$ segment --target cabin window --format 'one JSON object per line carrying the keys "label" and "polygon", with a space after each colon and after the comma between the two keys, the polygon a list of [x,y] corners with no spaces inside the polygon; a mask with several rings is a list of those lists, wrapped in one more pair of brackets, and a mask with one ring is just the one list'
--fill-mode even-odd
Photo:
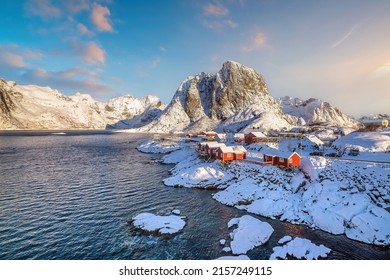
{"label": "cabin window", "polygon": [[293,162],[292,158],[289,158],[288,161],[289,164],[292,164]]}
{"label": "cabin window", "polygon": [[232,157],[232,153],[227,153],[227,157],[230,157],[228,158]]}
{"label": "cabin window", "polygon": [[279,162],[282,163],[284,163],[284,159],[283,158],[279,158]]}

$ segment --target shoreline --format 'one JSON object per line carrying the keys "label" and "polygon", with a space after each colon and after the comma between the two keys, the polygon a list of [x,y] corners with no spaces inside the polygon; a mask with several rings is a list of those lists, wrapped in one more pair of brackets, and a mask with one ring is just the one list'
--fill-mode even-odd
{"label": "shoreline", "polygon": [[[190,145],[183,145],[183,143],[179,143],[180,149],[168,152],[163,158],[162,163],[167,164],[176,164],[171,170],[172,176],[164,179],[164,185],[172,187],[185,187],[201,189],[209,189],[208,185],[214,185],[212,190],[217,192],[212,194],[213,199],[225,205],[237,208],[244,211],[250,215],[254,214],[259,217],[263,217],[267,219],[276,220],[293,225],[303,226],[315,231],[319,231],[334,236],[342,235],[348,240],[376,247],[381,250],[388,250],[390,243],[389,235],[383,240],[374,233],[371,237],[367,232],[361,235],[355,232],[361,229],[362,225],[357,223],[355,231],[341,226],[345,221],[345,217],[349,218],[348,223],[351,223],[354,217],[364,217],[368,213],[373,215],[367,218],[369,223],[375,224],[371,219],[377,218],[383,222],[389,220],[390,214],[386,209],[389,207],[378,207],[370,201],[358,199],[357,203],[364,201],[366,209],[346,208],[342,210],[349,212],[344,218],[338,221],[339,218],[338,214],[330,215],[330,212],[321,208],[323,212],[317,213],[319,218],[317,223],[300,218],[295,220],[287,217],[283,217],[284,213],[278,213],[270,214],[267,209],[259,212],[262,203],[256,202],[257,199],[247,200],[247,196],[253,196],[260,186],[248,181],[249,174],[245,170],[229,177],[230,170],[220,167],[216,161],[206,162],[197,159],[197,155],[191,154]],[[336,191],[340,192],[352,201],[356,198],[361,198],[357,192],[355,196],[353,189],[350,194],[341,188],[337,182],[329,182],[321,180],[317,182],[306,182],[307,186],[299,186],[304,181],[303,177],[298,179],[299,183],[292,187],[295,193],[301,192],[302,198],[306,192],[311,192],[314,187],[325,183]],[[227,194],[229,199],[229,193],[235,189],[239,192],[247,189],[248,193],[243,195],[240,200],[235,199],[231,200],[224,200],[222,194]],[[239,162],[237,163],[229,164],[229,168],[238,168],[255,169],[254,166]],[[271,171],[276,173],[276,179],[279,176],[291,176],[276,167],[270,167]],[[277,199],[268,201],[269,205],[281,204]],[[202,177],[202,173],[208,165],[209,169],[207,171],[209,177]],[[334,206],[328,205],[330,207],[336,207],[341,201],[334,201]],[[245,187],[248,183],[252,183],[255,187],[251,188]],[[318,212],[317,208],[309,209],[309,213],[313,212]],[[378,234],[380,235],[382,230],[386,232],[387,228],[381,228]],[[237,174],[242,177],[240,181],[237,178]],[[256,169],[255,174],[257,175],[260,171]],[[325,220],[325,224],[321,224],[322,220]],[[303,174],[299,172],[294,175],[298,175]],[[335,226],[333,218],[337,219],[336,220]],[[302,201],[298,201],[295,207]],[[223,173],[218,175],[218,171]],[[185,175],[185,179],[180,177]],[[231,183],[234,179],[236,183]],[[219,186],[214,186],[216,182]],[[263,182],[268,180],[264,178]],[[264,202],[268,200],[261,199]],[[387,212],[379,212],[382,210]],[[173,159],[177,157],[176,161]]]}

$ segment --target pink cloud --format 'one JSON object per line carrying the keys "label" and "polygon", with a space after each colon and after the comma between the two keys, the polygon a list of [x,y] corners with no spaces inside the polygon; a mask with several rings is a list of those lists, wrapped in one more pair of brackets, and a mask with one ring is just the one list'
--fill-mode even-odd
{"label": "pink cloud", "polygon": [[218,3],[218,4],[209,3],[203,7],[203,11],[205,15],[210,16],[225,16],[229,14],[229,10],[225,7],[222,5]]}
{"label": "pink cloud", "polygon": [[103,63],[105,62],[105,51],[100,46],[93,42],[90,42],[83,48],[82,53],[83,59],[85,63],[90,65],[94,64]]}
{"label": "pink cloud", "polygon": [[16,68],[22,68],[26,67],[26,62],[25,62],[23,57],[20,55],[8,52],[7,52],[1,55],[1,61],[7,65],[8,66]]}
{"label": "pink cloud", "polygon": [[263,48],[265,45],[267,40],[265,34],[261,32],[258,32],[252,37],[250,45],[244,46],[240,49],[244,52],[249,52],[257,50]]}
{"label": "pink cloud", "polygon": [[84,76],[95,77],[98,75],[93,71],[85,68],[79,67],[74,67],[76,68],[71,68],[67,70],[59,72],[58,74],[62,77],[65,78],[72,78],[76,76]]}
{"label": "pink cloud", "polygon": [[83,35],[89,35],[87,36],[93,35],[93,31],[92,33],[84,24],[80,23],[78,23],[77,26],[77,28],[80,34]]}
{"label": "pink cloud", "polygon": [[50,0],[28,0],[24,6],[25,11],[29,14],[32,15],[41,17],[42,19],[59,18],[61,17],[62,13],[60,9],[52,4]]}
{"label": "pink cloud", "polygon": [[108,8],[95,3],[93,7],[92,14],[91,16],[94,23],[98,31],[103,31],[112,32],[114,31],[112,26],[109,21],[108,17],[110,14],[110,12]]}

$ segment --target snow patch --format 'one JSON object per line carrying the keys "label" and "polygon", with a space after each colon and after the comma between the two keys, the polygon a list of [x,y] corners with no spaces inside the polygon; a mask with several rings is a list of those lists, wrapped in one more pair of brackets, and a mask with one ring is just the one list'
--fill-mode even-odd
{"label": "snow patch", "polygon": [[267,242],[272,234],[274,229],[267,223],[259,220],[248,215],[245,215],[239,218],[235,218],[231,219],[228,223],[229,228],[235,225],[238,227],[230,234],[231,240],[231,247],[233,254],[244,254],[248,251]]}
{"label": "snow patch", "polygon": [[132,218],[134,226],[140,229],[152,232],[157,231],[161,234],[173,234],[178,232],[183,229],[186,223],[184,222],[185,217],[172,215],[168,216],[160,216],[149,213],[142,213]]}
{"label": "snow patch", "polygon": [[281,247],[279,246],[273,248],[273,253],[270,257],[270,260],[281,259],[287,259],[288,256],[298,259],[303,259],[312,260],[317,259],[321,257],[325,258],[331,250],[323,245],[318,246],[314,244],[309,240],[297,237]]}

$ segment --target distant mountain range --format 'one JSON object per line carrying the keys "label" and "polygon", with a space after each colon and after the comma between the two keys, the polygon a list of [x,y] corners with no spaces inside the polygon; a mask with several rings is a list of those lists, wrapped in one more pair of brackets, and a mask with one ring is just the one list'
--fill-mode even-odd
{"label": "distant mountain range", "polygon": [[141,99],[138,99],[132,96],[124,96],[112,99],[106,102],[99,102],[95,100],[89,95],[78,93],[72,96],[66,96],[55,90],[48,87],[43,87],[32,85],[17,85],[13,82],[7,82],[1,79],[0,82],[0,129],[4,130],[23,129],[32,129],[36,130],[45,129],[104,129],[108,126],[113,125],[119,125],[122,120],[134,118],[142,114],[159,114],[166,107],[161,102],[159,98],[154,96],[147,96]]}
{"label": "distant mountain range", "polygon": [[169,105],[162,104],[159,98],[154,96],[149,96],[139,99],[132,96],[124,96],[104,102],[95,101],[90,95],[80,94],[66,96],[48,87],[42,87],[31,85],[23,86],[0,79],[0,129],[101,129],[105,128],[128,129],[135,132],[169,132],[211,130],[220,131],[224,130],[241,131],[247,128],[278,129],[288,129],[298,125],[317,125],[357,128],[359,124],[358,121],[346,115],[326,102],[315,99],[311,99],[304,101],[297,98],[286,97],[275,100],[270,94],[264,78],[254,70],[236,62],[227,61],[216,74],[202,73],[188,77],[180,84]]}

